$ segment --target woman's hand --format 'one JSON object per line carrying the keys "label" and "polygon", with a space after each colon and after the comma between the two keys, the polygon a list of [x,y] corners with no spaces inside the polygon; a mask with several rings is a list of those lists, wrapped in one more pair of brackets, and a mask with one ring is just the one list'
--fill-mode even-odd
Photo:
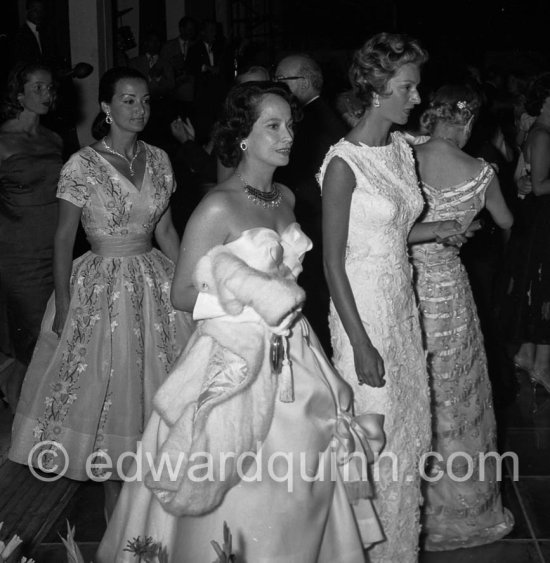
{"label": "woman's hand", "polygon": [[469,224],[465,227],[459,222],[452,220],[445,221],[440,221],[434,231],[436,243],[459,246],[464,243],[470,238],[474,236],[475,232],[481,228],[481,224],[479,221],[475,221]]}
{"label": "woman's hand", "polygon": [[52,326],[52,330],[59,338],[61,334],[65,325],[68,314],[69,308],[69,299],[63,299],[58,301],[56,299],[55,310],[55,314]]}
{"label": "woman's hand", "polygon": [[532,184],[530,175],[522,175],[517,181],[518,195],[523,196],[528,195],[532,190]]}
{"label": "woman's hand", "polygon": [[300,306],[288,313],[276,327],[269,327],[272,332],[277,335],[284,336],[288,336],[293,325],[296,319],[301,313],[302,307]]}
{"label": "woman's hand", "polygon": [[375,347],[368,341],[353,347],[355,368],[356,374],[360,385],[365,384],[372,387],[383,387],[385,383],[384,378],[385,372],[383,360]]}
{"label": "woman's hand", "polygon": [[173,136],[182,144],[188,141],[195,141],[195,130],[188,117],[184,120],[180,117],[179,117],[171,122],[170,126]]}

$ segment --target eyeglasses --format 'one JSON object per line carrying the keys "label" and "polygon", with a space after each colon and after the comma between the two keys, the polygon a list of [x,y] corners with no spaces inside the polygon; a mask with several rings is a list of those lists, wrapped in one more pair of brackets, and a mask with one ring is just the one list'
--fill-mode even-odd
{"label": "eyeglasses", "polygon": [[29,86],[32,92],[36,94],[42,95],[46,93],[52,94],[55,93],[55,87],[53,84],[39,83],[33,83],[35,84],[30,84]]}
{"label": "eyeglasses", "polygon": [[296,80],[303,79],[306,77],[300,76],[275,76],[274,79],[274,81],[279,81]]}

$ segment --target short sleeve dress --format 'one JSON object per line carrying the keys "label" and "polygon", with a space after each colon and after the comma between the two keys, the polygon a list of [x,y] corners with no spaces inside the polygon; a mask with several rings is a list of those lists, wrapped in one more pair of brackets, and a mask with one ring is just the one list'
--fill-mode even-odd
{"label": "short sleeve dress", "polygon": [[[28,465],[30,452],[34,448],[31,464],[36,465],[41,449],[38,443],[49,440],[61,443],[68,463],[63,475],[78,480],[87,480],[86,461],[109,456],[114,466],[122,453],[134,451],[150,413],[152,398],[184,346],[193,329],[193,322],[189,315],[175,311],[170,302],[170,288],[175,266],[163,253],[152,247],[152,237],[156,225],[167,208],[174,186],[172,171],[167,155],[160,149],[145,144],[146,168],[141,188],[137,188],[91,147],[85,147],[71,157],[62,170],[57,196],[83,209],[80,217],[92,249],[74,261],[70,281],[70,305],[66,323],[59,339],[51,330],[55,312],[54,295],[50,298],[42,324],[41,333],[26,375],[14,422],[10,459]],[[56,454],[42,455],[42,466],[53,471],[55,465],[63,466]]]}

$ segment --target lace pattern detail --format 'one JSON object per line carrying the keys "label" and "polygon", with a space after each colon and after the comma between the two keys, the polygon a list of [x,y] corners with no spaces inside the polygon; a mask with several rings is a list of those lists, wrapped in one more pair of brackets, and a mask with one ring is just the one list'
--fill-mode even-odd
{"label": "lace pattern detail", "polygon": [[349,165],[355,176],[356,186],[352,197],[346,258],[346,270],[365,329],[385,361],[386,385],[379,389],[358,385],[354,364],[353,351],[346,333],[333,305],[331,305],[330,324],[335,366],[353,388],[356,414],[377,412],[385,415],[384,427],[387,439],[380,463],[375,469],[375,507],[380,518],[386,539],[369,550],[369,561],[391,563],[415,562],[417,558],[421,496],[418,466],[422,454],[429,449],[430,430],[428,384],[417,309],[412,286],[412,271],[408,258],[407,237],[414,222],[423,209],[424,203],[418,186],[411,149],[401,134],[393,133],[390,144],[384,147],[371,147],[352,144],[344,140],[333,146],[326,157],[319,175],[320,183],[331,159],[339,156]]}

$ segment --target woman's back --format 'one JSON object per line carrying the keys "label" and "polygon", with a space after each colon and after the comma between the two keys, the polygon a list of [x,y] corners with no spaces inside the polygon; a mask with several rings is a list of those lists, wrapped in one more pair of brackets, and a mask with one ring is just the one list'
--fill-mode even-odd
{"label": "woman's back", "polygon": [[452,141],[448,141],[442,138],[433,138],[424,144],[415,146],[419,175],[423,183],[431,186],[445,188],[457,185],[477,175],[483,166],[479,159],[473,158],[459,149]]}

